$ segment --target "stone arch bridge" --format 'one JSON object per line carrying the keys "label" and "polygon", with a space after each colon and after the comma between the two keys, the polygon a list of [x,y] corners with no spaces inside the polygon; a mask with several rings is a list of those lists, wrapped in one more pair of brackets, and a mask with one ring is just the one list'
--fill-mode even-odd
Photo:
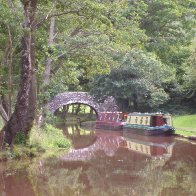
{"label": "stone arch bridge", "polygon": [[79,103],[87,105],[93,108],[98,116],[100,112],[102,112],[106,111],[111,112],[118,111],[119,109],[114,98],[113,97],[109,97],[102,103],[98,103],[89,93],[85,92],[64,92],[66,93],[61,93],[56,95],[48,104],[48,108],[50,112],[54,113],[57,109],[65,105],[67,105]]}

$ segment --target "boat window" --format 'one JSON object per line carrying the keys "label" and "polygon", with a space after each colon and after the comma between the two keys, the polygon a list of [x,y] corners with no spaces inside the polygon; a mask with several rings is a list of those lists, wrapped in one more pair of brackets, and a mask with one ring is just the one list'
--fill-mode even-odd
{"label": "boat window", "polygon": [[167,118],[163,118],[164,125],[165,124],[167,124]]}
{"label": "boat window", "polygon": [[119,121],[119,116],[121,115],[117,114],[117,119],[115,120]]}
{"label": "boat window", "polygon": [[106,114],[104,113],[102,116],[102,119],[104,122]]}
{"label": "boat window", "polygon": [[135,122],[137,125],[138,119],[138,117],[135,117]]}
{"label": "boat window", "polygon": [[171,118],[169,117],[164,117],[163,120],[165,124],[172,125],[171,120]]}
{"label": "boat window", "polygon": [[143,117],[141,117],[140,122],[141,125],[143,122]]}
{"label": "boat window", "polygon": [[126,121],[128,116],[127,117],[127,113],[126,115],[125,113],[123,117],[124,121]]}
{"label": "boat window", "polygon": [[148,122],[148,117],[146,117],[145,123],[147,126]]}

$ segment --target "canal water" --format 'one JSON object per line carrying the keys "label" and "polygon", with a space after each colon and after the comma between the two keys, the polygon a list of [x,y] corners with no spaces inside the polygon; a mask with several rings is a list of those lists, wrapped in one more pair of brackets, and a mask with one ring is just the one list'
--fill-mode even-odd
{"label": "canal water", "polygon": [[130,132],[98,130],[88,130],[74,125],[63,129],[66,137],[70,138],[74,148],[67,153],[62,155],[58,158],[54,158],[46,159],[42,158],[34,160],[28,163],[18,161],[10,163],[0,163],[0,196],[74,196],[78,195],[85,196],[141,196],[192,196],[196,195],[196,143],[184,140],[174,137],[150,137],[131,134]]}

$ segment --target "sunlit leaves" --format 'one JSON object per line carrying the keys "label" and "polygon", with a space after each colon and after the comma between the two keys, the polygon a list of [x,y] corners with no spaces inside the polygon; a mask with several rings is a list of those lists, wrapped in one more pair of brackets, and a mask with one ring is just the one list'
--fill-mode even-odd
{"label": "sunlit leaves", "polygon": [[[146,17],[141,20],[141,28],[146,30],[146,33],[149,37],[149,42],[146,48],[151,51],[155,51],[160,58],[161,58],[162,62],[178,67],[182,63],[170,61],[172,59],[167,57],[177,56],[177,58],[179,52],[179,60],[180,58],[182,49],[183,51],[183,46],[188,46],[193,38],[195,21],[194,18],[195,18],[193,9],[195,1],[191,0],[184,0],[186,1],[178,0],[174,1],[166,0],[165,1],[159,0],[155,0],[149,1],[147,0],[145,1],[148,6],[147,14]],[[189,56],[187,54],[186,58]]]}
{"label": "sunlit leaves", "polygon": [[184,70],[185,68],[185,73],[183,78],[185,81],[185,89],[189,91],[189,96],[192,97],[196,94],[196,52],[195,49],[192,53],[192,55],[187,60],[184,65],[185,66]]}

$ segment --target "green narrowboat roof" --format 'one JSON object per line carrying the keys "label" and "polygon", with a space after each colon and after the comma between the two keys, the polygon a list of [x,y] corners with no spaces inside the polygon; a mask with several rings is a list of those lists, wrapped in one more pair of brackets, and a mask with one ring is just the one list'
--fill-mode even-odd
{"label": "green narrowboat roof", "polygon": [[128,116],[155,116],[166,115],[170,115],[170,114],[156,113],[141,113],[135,112],[133,113],[129,113]]}

